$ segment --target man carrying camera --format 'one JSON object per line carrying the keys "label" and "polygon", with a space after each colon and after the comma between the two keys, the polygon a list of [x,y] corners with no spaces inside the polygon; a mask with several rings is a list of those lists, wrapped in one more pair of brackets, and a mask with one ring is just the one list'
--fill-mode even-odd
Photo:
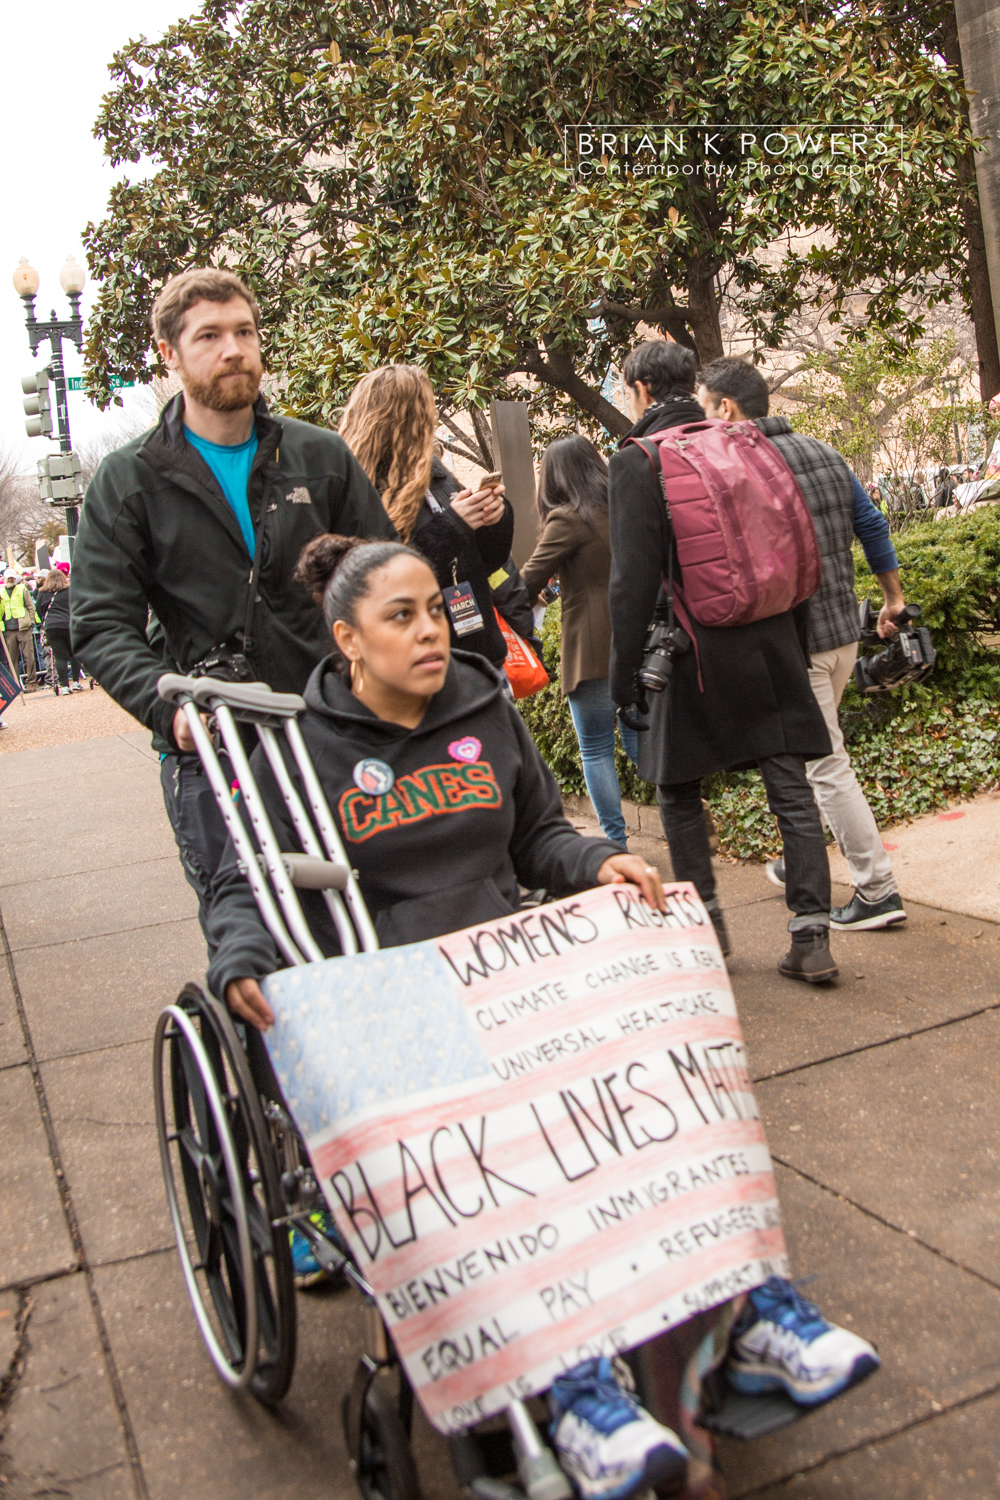
{"label": "man carrying camera", "polygon": [[292,577],[302,547],[323,531],[374,538],[396,536],[378,494],[339,435],[299,421],[271,416],[258,392],[263,371],[257,302],[245,284],[227,270],[189,270],[167,282],[152,306],[152,327],[162,360],[180,379],[182,391],[165,407],[157,427],[103,459],[88,488],[73,557],[72,637],[75,651],[111,697],[152,730],[154,747],[160,750],[163,793],[185,871],[204,913],[208,887],[225,847],[226,833],[182,714],[157,696],[157,679],[166,670],[265,682],[277,691],[299,692],[330,645],[319,608]]}
{"label": "man carrying camera", "polygon": [[[612,559],[610,595],[612,634],[610,685],[615,704],[649,713],[649,731],[639,735],[639,775],[655,784],[675,878],[693,881],[712,918],[725,952],[729,943],[717,894],[702,800],[702,778],[717,771],[758,766],[783,839],[791,947],[777,967],[786,976],[817,984],[837,977],[829,946],[830,872],[821,820],[805,770],[806,761],[830,755],[830,737],[809,682],[805,604],[748,624],[710,628],[684,619],[681,645],[690,631],[691,647],[674,653],[665,690],[646,695],[639,680],[647,632],[665,579],[676,575],[670,519],[658,476],[648,452],[628,439],[609,464],[609,512]],[[672,342],[640,344],[627,358],[623,371],[635,424],[630,440],[705,418],[694,397],[695,361],[692,352]]]}
{"label": "man carrying camera", "polygon": [[[858,535],[871,570],[879,580],[884,602],[878,618],[877,632],[883,639],[897,634],[895,619],[905,607],[895,550],[890,540],[887,519],[877,511],[839,453],[821,441],[794,432],[785,417],[768,417],[769,391],[761,371],[740,359],[719,359],[699,374],[698,398],[708,416],[732,422],[751,419],[781,453],[794,474],[813,515],[822,563],[822,582],[809,607],[810,680],[830,734],[832,753],[807,763],[806,772],[820,808],[848,864],[855,890],[849,903],[831,910],[831,925],[838,929],[865,930],[889,927],[907,919],[888,858],[874,818],[850,762],[839,723],[838,708],[858,656],[859,614],[854,588],[853,536]],[[785,885],[785,860],[769,863],[768,873],[774,884]]]}

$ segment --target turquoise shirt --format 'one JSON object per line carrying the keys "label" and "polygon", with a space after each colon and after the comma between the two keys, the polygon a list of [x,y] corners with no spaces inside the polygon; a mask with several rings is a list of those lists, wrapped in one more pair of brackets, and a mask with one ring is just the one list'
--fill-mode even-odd
{"label": "turquoise shirt", "polygon": [[255,533],[251,518],[247,496],[248,480],[258,442],[255,428],[247,442],[236,446],[220,445],[201,438],[185,426],[185,437],[210,467],[237,519],[251,558],[255,549]]}

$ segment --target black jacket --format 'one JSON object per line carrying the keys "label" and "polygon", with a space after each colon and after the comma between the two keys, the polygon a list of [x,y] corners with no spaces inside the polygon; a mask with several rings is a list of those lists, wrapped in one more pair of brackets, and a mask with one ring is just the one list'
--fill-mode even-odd
{"label": "black jacket", "polygon": [[[559,790],[513,704],[503,695],[498,672],[475,653],[455,652],[445,684],[416,730],[377,719],[355,696],[327,659],[311,675],[305,695],[308,708],[301,720],[302,733],[384,947],[421,940],[511,913],[519,907],[519,887],[548,889],[554,896],[594,886],[601,863],[621,849],[603,839],[580,837],[564,817]],[[214,883],[210,918],[210,987],[220,997],[230,978],[262,976],[284,966],[230,848]],[[251,762],[281,848],[291,852],[301,847],[260,748]],[[389,764],[395,776],[394,787],[380,798],[366,795],[355,786],[353,768],[370,756]],[[335,955],[339,946],[323,898],[305,891],[302,904],[322,951]]]}
{"label": "black jacket", "polygon": [[525,640],[535,639],[535,624],[532,603],[522,576],[511,557],[502,568],[491,575],[491,590],[494,606],[507,624]]}
{"label": "black jacket", "polygon": [[[793,610],[741,627],[713,628],[692,624],[696,647],[676,659],[669,688],[661,694],[649,693],[650,729],[639,736],[639,775],[661,786],[693,781],[718,770],[743,768],[769,756],[792,753],[814,758],[831,753],[829,735],[808,679],[808,603]],[[626,441],[609,465],[609,508],[612,557],[610,604],[613,636],[610,675],[611,694],[618,704],[634,701],[645,636],[668,565],[671,532],[660,483],[644,450]],[[640,436],[688,422],[705,420],[701,407],[692,400],[649,408],[629,435]]]}
{"label": "black jacket", "polygon": [[[70,630],[71,584],[65,589],[42,594],[36,602],[36,608],[47,630]],[[39,607],[42,599],[46,601],[44,609]]]}
{"label": "black jacket", "polygon": [[450,509],[449,499],[463,487],[436,457],[433,462],[429,489],[444,512],[435,512],[425,501],[418,515],[411,537],[411,543],[429,559],[441,589],[465,582],[470,585],[484,623],[482,629],[457,637],[452,627],[452,646],[484,656],[495,666],[502,667],[506,656],[506,646],[495,617],[489,577],[504,567],[510,553],[514,527],[513,509],[506,499],[504,516],[492,526],[472,529]]}
{"label": "black jacket", "polygon": [[[103,459],[87,490],[73,556],[72,640],[86,667],[119,704],[154,731],[159,748],[172,748],[172,707],[156,698],[156,680],[170,666],[186,671],[222,642],[239,647],[246,617],[251,560],[237,519],[206,463],[184,437],[182,394],[167,405],[156,428]],[[330,645],[319,609],[291,577],[304,544],[321,531],[382,538],[396,535],[375,490],[339,435],[292,419],[271,417],[261,399],[256,408],[258,447],[247,486],[254,527],[264,524],[262,563],[253,626],[252,664],[259,678],[278,691],[299,691]],[[167,642],[166,658],[146,640],[149,610],[161,623]]]}

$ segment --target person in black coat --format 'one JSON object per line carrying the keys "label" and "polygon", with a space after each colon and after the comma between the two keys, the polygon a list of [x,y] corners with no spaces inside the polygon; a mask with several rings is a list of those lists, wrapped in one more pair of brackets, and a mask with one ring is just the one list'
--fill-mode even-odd
{"label": "person in black coat", "polygon": [[49,573],[39,590],[36,602],[36,608],[43,623],[46,642],[52,651],[57,679],[55,692],[80,691],[84,678],[83,668],[71,659],[70,612],[71,586],[69,581],[61,571],[53,569]]}
{"label": "person in black coat", "polygon": [[[808,679],[808,603],[790,611],[740,627],[711,628],[684,621],[693,634],[693,648],[675,658],[671,681],[663,694],[650,694],[649,731],[639,737],[639,775],[657,785],[660,812],[676,879],[692,880],[713,918],[725,951],[728,941],[717,893],[701,799],[701,779],[716,771],[759,767],[783,839],[792,948],[779,964],[781,973],[817,984],[837,976],[829,948],[830,875],[823,827],[804,769],[806,760],[831,753],[829,735]],[[610,463],[609,504],[612,559],[610,602],[613,635],[610,672],[612,697],[625,709],[644,699],[638,681],[646,632],[668,571],[672,534],[660,479],[644,449],[629,440],[706,418],[694,398],[695,360],[690,351],[677,344],[657,341],[639,345],[629,356],[623,370],[636,425]],[[682,584],[675,555],[673,576]]]}
{"label": "person in black coat", "polygon": [[402,540],[418,548],[431,564],[446,600],[452,645],[481,655],[502,671],[507,647],[495,616],[489,578],[505,567],[513,540],[514,516],[500,483],[474,491],[463,487],[435,455],[436,402],[430,380],[421,368],[400,363],[369,371],[355,386],[337,428],[380,494],[387,513]]}
{"label": "person in black coat", "polygon": [[490,577],[505,569],[513,539],[514,519],[511,504],[503,497],[488,510],[476,511],[466,516],[461,503],[457,509],[454,503],[458,496],[468,504],[474,498],[436,456],[432,461],[428,492],[410,534],[410,542],[427,557],[443,590],[465,583],[469,584],[482,626],[457,634],[455,618],[450,618],[452,646],[484,656],[496,667],[502,670],[508,649],[495,616]]}

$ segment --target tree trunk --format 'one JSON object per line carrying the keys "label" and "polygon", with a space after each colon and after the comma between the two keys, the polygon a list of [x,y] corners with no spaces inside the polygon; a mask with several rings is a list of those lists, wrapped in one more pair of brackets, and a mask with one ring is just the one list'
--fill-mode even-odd
{"label": "tree trunk", "polygon": [[[969,150],[958,164],[960,178],[966,186],[967,192],[963,208],[963,219],[968,245],[968,271],[970,287],[971,314],[976,336],[981,400],[986,404],[1000,389],[1000,355],[987,257],[981,203],[977,183],[974,153]],[[963,69],[957,17],[954,11],[946,19],[942,41],[942,51],[947,63],[962,74]],[[964,123],[969,124],[968,101],[963,100]]]}
{"label": "tree trunk", "polygon": [[716,359],[724,355],[719,312],[719,303],[715,286],[716,269],[695,261],[688,269],[688,323],[694,338],[699,367],[703,368]]}

